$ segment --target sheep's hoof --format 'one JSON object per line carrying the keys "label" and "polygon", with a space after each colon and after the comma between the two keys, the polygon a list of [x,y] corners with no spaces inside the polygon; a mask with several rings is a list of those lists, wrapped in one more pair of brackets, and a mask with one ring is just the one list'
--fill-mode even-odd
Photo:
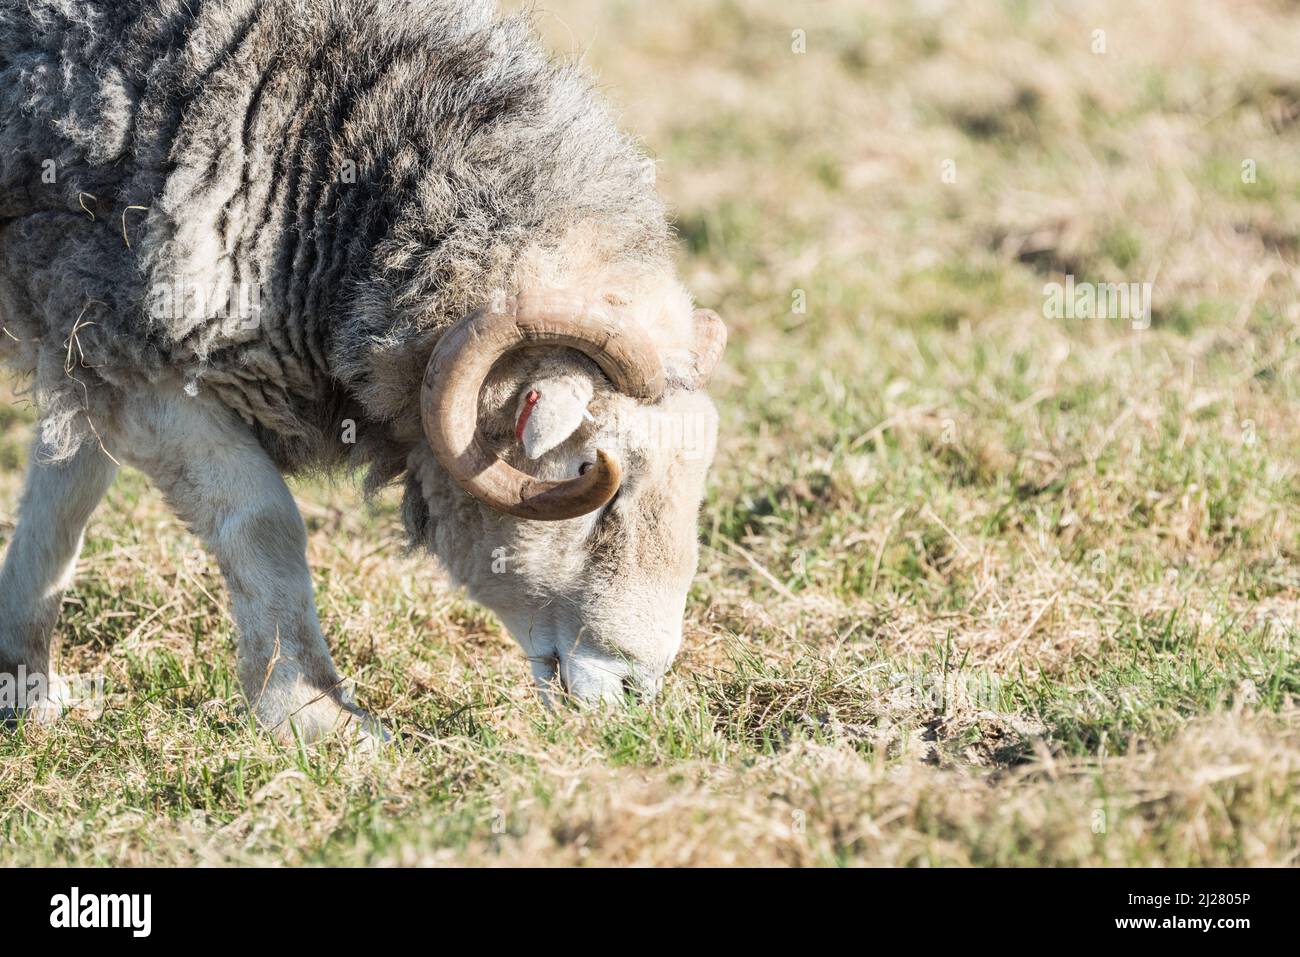
{"label": "sheep's hoof", "polygon": [[299,743],[311,744],[330,739],[338,740],[359,753],[375,753],[392,744],[393,736],[380,721],[354,705],[348,704],[340,705],[328,698],[313,703],[274,725],[264,720],[264,724],[271,725],[273,735],[281,744],[292,745]]}
{"label": "sheep's hoof", "polygon": [[68,691],[66,683],[56,675],[51,675],[49,685],[48,693],[42,694],[32,702],[15,706],[9,703],[0,708],[0,728],[12,730],[24,723],[47,726],[53,724],[70,708],[77,703],[68,699]]}
{"label": "sheep's hoof", "polygon": [[358,753],[367,754],[377,753],[393,743],[394,737],[380,721],[354,705],[345,706],[347,717],[341,718],[336,732],[348,746]]}

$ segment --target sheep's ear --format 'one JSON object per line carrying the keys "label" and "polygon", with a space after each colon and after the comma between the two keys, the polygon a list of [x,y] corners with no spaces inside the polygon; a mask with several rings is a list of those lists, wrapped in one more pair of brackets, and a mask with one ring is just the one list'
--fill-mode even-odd
{"label": "sheep's ear", "polygon": [[592,383],[583,376],[562,376],[536,380],[520,391],[516,412],[515,436],[529,459],[536,459],[550,451],[574,434],[586,419],[590,419],[587,407],[593,396]]}

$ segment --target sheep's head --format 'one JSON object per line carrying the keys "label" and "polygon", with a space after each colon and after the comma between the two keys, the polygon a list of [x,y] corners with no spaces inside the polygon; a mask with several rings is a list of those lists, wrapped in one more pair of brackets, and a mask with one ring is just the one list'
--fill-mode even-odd
{"label": "sheep's head", "polygon": [[469,316],[442,336],[425,373],[421,409],[428,444],[441,467],[462,491],[445,534],[435,533],[435,549],[473,597],[496,612],[528,654],[536,680],[546,689],[562,688],[581,700],[619,698],[628,689],[653,693],[680,646],[685,600],[697,561],[697,515],[716,441],[717,415],[703,388],[725,345],[725,328],[713,312],[695,312],[693,347],[669,356],[614,304],[561,291],[527,292]]}

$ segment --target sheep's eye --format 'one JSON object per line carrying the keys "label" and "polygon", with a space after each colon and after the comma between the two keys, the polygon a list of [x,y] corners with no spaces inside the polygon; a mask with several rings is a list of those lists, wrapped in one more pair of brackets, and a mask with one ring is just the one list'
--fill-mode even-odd
{"label": "sheep's eye", "polygon": [[579,476],[584,475],[592,467],[594,463],[588,462],[584,462],[579,465],[578,472]]}

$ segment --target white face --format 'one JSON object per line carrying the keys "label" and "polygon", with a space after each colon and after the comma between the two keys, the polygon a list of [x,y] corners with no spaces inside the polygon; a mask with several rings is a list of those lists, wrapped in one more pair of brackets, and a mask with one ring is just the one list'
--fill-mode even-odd
{"label": "white face", "polygon": [[652,407],[609,392],[593,396],[589,378],[565,375],[531,381],[520,390],[514,410],[513,464],[543,478],[572,478],[600,447],[616,456],[623,468],[623,481],[615,498],[600,511],[563,522],[534,522],[497,515],[485,526],[483,547],[503,560],[503,573],[465,580],[474,598],[495,611],[528,655],[534,677],[546,691],[561,690],[582,701],[621,699],[627,690],[655,694],[680,647],[685,602],[697,561],[697,515],[716,442],[717,416],[711,401],[702,393],[672,392]]}

